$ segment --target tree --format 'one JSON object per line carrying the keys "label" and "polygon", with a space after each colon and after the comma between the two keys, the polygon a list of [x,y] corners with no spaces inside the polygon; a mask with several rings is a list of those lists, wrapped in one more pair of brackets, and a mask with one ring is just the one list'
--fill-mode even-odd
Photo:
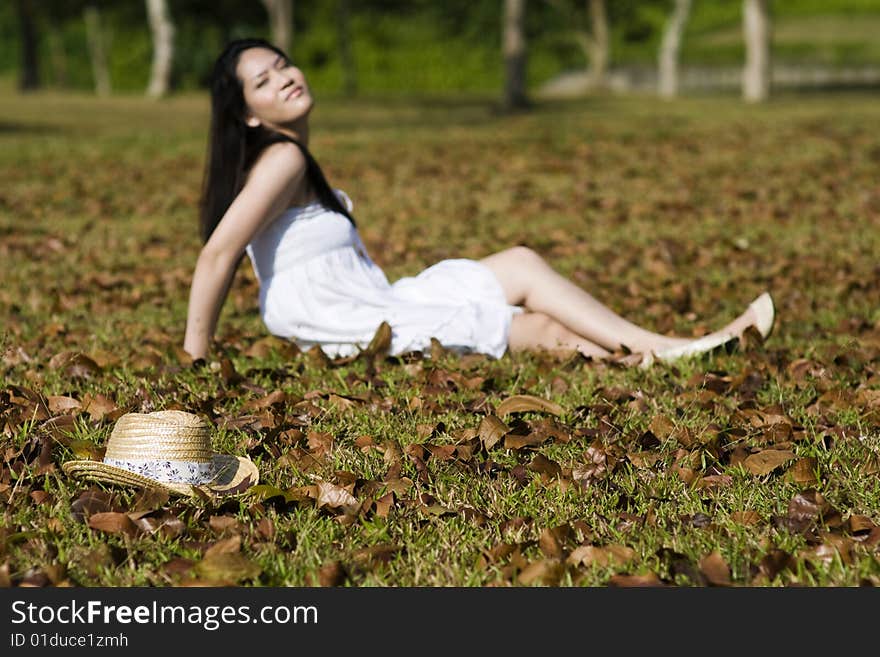
{"label": "tree", "polygon": [[159,98],[169,93],[174,55],[174,39],[175,27],[168,11],[166,0],[146,0],[147,11],[153,46],[153,54],[150,79],[147,90],[147,95],[152,98]]}
{"label": "tree", "polygon": [[590,76],[593,86],[597,88],[602,88],[606,86],[607,71],[610,58],[610,49],[609,28],[605,0],[588,0],[588,9],[590,18],[591,32],[587,41],[587,48],[589,53],[590,71]]}
{"label": "tree", "polygon": [[350,15],[350,0],[337,0],[337,13],[336,20],[340,57],[343,79],[343,91],[346,96],[354,96],[357,92],[357,84],[356,69],[351,42]]}
{"label": "tree", "polygon": [[31,91],[40,87],[38,49],[37,45],[38,40],[34,9],[32,0],[17,0],[16,4],[21,38],[21,66],[18,86],[21,91]]}
{"label": "tree", "polygon": [[504,86],[503,105],[505,109],[510,110],[524,108],[529,105],[525,90],[526,64],[527,60],[526,45],[523,26],[526,0],[504,0],[504,8],[502,20],[502,50],[504,65]]}
{"label": "tree", "polygon": [[[561,13],[572,37],[583,52],[588,68],[586,84],[589,88],[603,88],[607,86],[607,77],[610,58],[610,37],[609,20],[605,0],[581,0],[577,4],[585,1],[585,12],[578,10],[567,0],[547,0],[548,4]],[[585,26],[588,21],[589,27]]]}
{"label": "tree", "polygon": [[742,92],[745,102],[763,102],[769,97],[770,91],[771,66],[770,57],[771,28],[770,11],[770,0],[744,0],[743,9],[743,25],[745,45],[745,63],[742,80]]}
{"label": "tree", "polygon": [[660,45],[658,60],[658,92],[661,97],[672,98],[678,95],[679,89],[679,58],[681,43],[684,31],[691,9],[692,0],[675,0],[674,9],[667,22]]}
{"label": "tree", "polygon": [[110,78],[103,32],[101,26],[100,11],[97,5],[89,3],[84,9],[83,13],[86,29],[86,33],[96,93],[100,96],[110,95],[111,87]]}
{"label": "tree", "polygon": [[292,0],[261,0],[268,14],[269,18],[271,37],[272,43],[285,52],[290,53],[293,22],[293,4]]}

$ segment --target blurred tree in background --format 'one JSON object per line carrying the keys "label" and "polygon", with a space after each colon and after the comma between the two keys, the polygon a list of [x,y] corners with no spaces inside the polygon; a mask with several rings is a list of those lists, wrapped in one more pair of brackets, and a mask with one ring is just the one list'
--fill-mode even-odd
{"label": "blurred tree in background", "polygon": [[[163,93],[205,88],[213,59],[228,39],[245,36],[260,36],[277,41],[289,40],[289,51],[321,94],[373,95],[469,93],[502,95],[507,80],[502,35],[505,0],[263,0],[257,3],[234,0],[14,0],[0,3],[0,82],[24,90],[51,88],[119,93]],[[744,21],[745,0],[692,0],[677,36],[668,31],[676,6],[683,17],[682,4],[674,0],[523,0],[522,35],[527,58],[522,60],[523,91],[537,91],[570,72],[588,73],[595,89],[658,85],[661,46],[666,35],[667,68],[673,64],[683,69],[744,69],[747,57]],[[788,0],[772,4],[772,67],[807,66],[833,68],[880,66],[880,3],[875,0]],[[166,18],[164,32],[156,27],[163,8]],[[171,55],[156,55],[155,42]]]}

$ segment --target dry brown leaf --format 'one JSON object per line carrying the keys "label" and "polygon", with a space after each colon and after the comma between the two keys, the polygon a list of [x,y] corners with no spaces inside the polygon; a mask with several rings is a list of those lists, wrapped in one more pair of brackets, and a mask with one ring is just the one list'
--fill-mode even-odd
{"label": "dry brown leaf", "polygon": [[109,533],[119,533],[133,536],[137,533],[138,528],[127,514],[116,512],[99,512],[91,515],[88,519],[88,526],[93,529]]}
{"label": "dry brown leaf", "polygon": [[563,566],[559,560],[550,558],[532,562],[520,571],[517,577],[517,581],[524,586],[538,585],[547,586],[551,586],[557,584],[562,575],[564,570]]}
{"label": "dry brown leaf", "polygon": [[719,586],[729,586],[731,583],[731,572],[729,566],[717,550],[701,558],[699,564],[700,570],[706,578],[712,585]]}
{"label": "dry brown leaf", "polygon": [[693,484],[696,489],[700,489],[713,490],[719,488],[725,488],[732,485],[733,479],[731,475],[709,475],[698,478]]}
{"label": "dry brown leaf", "polygon": [[653,417],[648,427],[655,436],[662,441],[666,439],[672,434],[676,427],[675,424],[668,416],[660,414]]}
{"label": "dry brown leaf", "polygon": [[560,559],[563,554],[563,547],[556,532],[549,528],[545,528],[542,532],[539,539],[539,548],[547,558]]}
{"label": "dry brown leaf", "polygon": [[478,428],[478,434],[484,449],[488,451],[504,437],[511,429],[495,415],[485,415]]}
{"label": "dry brown leaf", "polygon": [[659,587],[666,586],[654,572],[649,572],[644,574],[629,575],[621,574],[615,575],[610,578],[608,584],[617,587]]}
{"label": "dry brown leaf", "polygon": [[591,545],[581,545],[570,553],[567,559],[568,564],[574,566],[584,565],[589,566],[594,564],[600,567],[606,567],[610,562],[612,557],[608,551],[603,548]]}
{"label": "dry brown leaf", "polygon": [[230,529],[234,529],[238,527],[238,520],[232,516],[211,516],[208,520],[208,526],[216,532],[223,532]]}
{"label": "dry brown leaf", "polygon": [[390,326],[387,322],[383,321],[379,326],[367,347],[363,353],[368,356],[386,356],[391,346],[392,338],[392,330]]}
{"label": "dry brown leaf", "polygon": [[342,563],[337,560],[333,560],[326,563],[319,568],[318,579],[319,585],[323,587],[333,587],[343,585],[348,576]]}
{"label": "dry brown leaf", "polygon": [[559,477],[562,473],[562,469],[559,464],[540,453],[536,453],[527,467],[531,471],[536,472],[546,477],[553,478]]}
{"label": "dry brown leaf", "polygon": [[547,412],[559,416],[563,414],[564,410],[560,405],[545,399],[531,395],[514,395],[502,401],[496,409],[496,416],[503,418],[510,413],[531,411],[540,412]]}
{"label": "dry brown leaf", "polygon": [[731,514],[731,518],[733,521],[743,525],[753,525],[757,524],[761,521],[761,517],[757,512],[750,510],[743,511],[736,511]]}
{"label": "dry brown leaf", "polygon": [[332,483],[323,481],[317,483],[317,504],[319,507],[326,506],[333,508],[337,508],[348,514],[354,514],[359,508],[359,502],[349,491],[344,488]]}
{"label": "dry brown leaf", "polygon": [[795,483],[802,484],[817,484],[819,479],[817,475],[818,467],[818,459],[815,457],[805,457],[797,460],[786,472],[787,478]]}
{"label": "dry brown leaf", "polygon": [[205,552],[204,556],[206,557],[219,554],[236,553],[240,551],[241,547],[241,535],[234,535],[234,536],[214,542]]}
{"label": "dry brown leaf", "polygon": [[256,578],[262,571],[261,567],[237,551],[213,551],[209,550],[201,561],[195,564],[194,569],[197,574],[208,582],[224,585],[234,585],[244,580]]}
{"label": "dry brown leaf", "polygon": [[54,415],[62,414],[69,411],[79,410],[82,406],[79,400],[68,396],[47,396],[47,405],[50,412]]}
{"label": "dry brown leaf", "polygon": [[57,370],[62,370],[67,375],[73,378],[92,378],[101,372],[101,369],[93,359],[83,353],[72,351],[64,351],[57,354],[50,359],[48,365],[50,369]]}
{"label": "dry brown leaf", "polygon": [[376,509],[376,515],[383,518],[387,518],[394,501],[394,493],[389,492],[384,495],[375,501]]}
{"label": "dry brown leaf", "polygon": [[743,464],[746,469],[753,474],[758,476],[767,475],[777,468],[790,460],[795,458],[795,454],[788,450],[767,449],[751,455],[744,460]]}
{"label": "dry brown leaf", "polygon": [[542,445],[547,440],[547,436],[537,433],[530,433],[526,435],[522,435],[511,433],[507,433],[504,438],[504,448],[516,450],[526,447]]}
{"label": "dry brown leaf", "polygon": [[89,413],[92,419],[98,421],[103,420],[118,410],[116,403],[104,395],[99,393],[94,394],[87,394],[83,396],[82,403],[82,410]]}

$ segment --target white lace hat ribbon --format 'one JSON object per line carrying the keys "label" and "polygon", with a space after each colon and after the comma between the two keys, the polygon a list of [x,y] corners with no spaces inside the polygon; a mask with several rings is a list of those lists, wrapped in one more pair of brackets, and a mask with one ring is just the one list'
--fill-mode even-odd
{"label": "white lace hat ribbon", "polygon": [[217,475],[217,471],[214,461],[200,462],[149,459],[139,460],[126,460],[104,457],[103,462],[108,465],[123,469],[136,474],[165,483],[180,483],[196,485],[207,484],[214,480]]}

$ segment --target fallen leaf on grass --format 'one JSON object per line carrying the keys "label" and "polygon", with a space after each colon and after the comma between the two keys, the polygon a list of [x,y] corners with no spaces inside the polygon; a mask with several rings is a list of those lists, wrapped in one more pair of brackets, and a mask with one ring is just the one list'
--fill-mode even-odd
{"label": "fallen leaf on grass", "polygon": [[608,585],[618,587],[661,587],[665,585],[656,574],[652,572],[643,574],[629,575],[621,574],[613,575],[609,580]]}
{"label": "fallen leaf on grass", "polygon": [[82,406],[79,400],[68,396],[47,396],[47,405],[50,412],[54,415],[62,414],[68,411],[77,410],[81,408]]}
{"label": "fallen leaf on grass", "polygon": [[389,562],[400,550],[399,546],[392,544],[379,544],[355,550],[352,554],[352,559],[358,567],[364,568],[368,568]]}
{"label": "fallen leaf on grass", "polygon": [[714,490],[715,489],[728,487],[732,485],[733,479],[731,475],[708,475],[697,479],[693,484],[696,489]]}
{"label": "fallen leaf on grass", "polygon": [[63,373],[72,378],[81,378],[86,379],[94,377],[101,372],[101,369],[93,359],[83,353],[72,351],[64,351],[57,354],[50,359],[48,364],[50,369],[57,370],[63,370]]}
{"label": "fallen leaf on grass", "polygon": [[88,519],[88,524],[90,528],[109,533],[121,533],[129,536],[133,536],[138,532],[138,528],[127,514],[116,512],[103,512],[92,514]]}
{"label": "fallen leaf on grass", "polygon": [[810,489],[795,495],[788,504],[787,519],[799,527],[819,520],[830,527],[836,527],[842,524],[841,514],[816,490]]}
{"label": "fallen leaf on grass", "polygon": [[761,517],[757,512],[750,510],[744,511],[736,511],[731,514],[731,518],[733,521],[743,525],[753,525],[757,524],[761,521]]}
{"label": "fallen leaf on grass", "polygon": [[495,415],[487,415],[482,420],[478,429],[478,435],[482,444],[484,449],[488,451],[504,437],[511,429]]}
{"label": "fallen leaf on grass", "polygon": [[760,476],[769,474],[778,467],[792,459],[795,458],[795,454],[788,450],[783,450],[767,449],[751,455],[744,460],[743,464],[746,469],[753,474]]}
{"label": "fallen leaf on grass", "polygon": [[241,535],[234,535],[234,536],[214,542],[205,552],[204,557],[207,558],[215,555],[222,554],[239,553],[241,546]]}
{"label": "fallen leaf on grass", "polygon": [[110,493],[102,491],[90,491],[83,492],[75,501],[71,503],[71,513],[76,520],[83,521],[86,516],[98,513],[112,511],[114,504],[114,500]]}
{"label": "fallen leaf on grass", "polygon": [[605,567],[611,564],[615,564],[622,565],[633,561],[636,556],[635,550],[626,546],[615,544],[612,544],[602,547],[590,545],[584,545],[577,548],[571,552],[567,559],[567,564],[575,566],[584,565],[588,566],[592,565],[596,565],[600,567]]}
{"label": "fallen leaf on grass", "polygon": [[333,587],[342,585],[347,578],[347,574],[342,563],[337,560],[333,560],[322,565],[318,573],[318,581],[320,586],[325,587]]}
{"label": "fallen leaf on grass", "polygon": [[195,564],[194,571],[201,577],[210,582],[225,585],[234,585],[244,580],[256,578],[262,571],[261,567],[251,561],[243,555],[237,552],[208,552],[201,561]]}
{"label": "fallen leaf on grass", "polygon": [[545,399],[531,395],[514,395],[501,402],[496,409],[496,415],[502,418],[510,413],[531,411],[546,412],[551,413],[558,416],[563,414],[564,410],[560,405]]}
{"label": "fallen leaf on grass", "polygon": [[550,558],[533,562],[529,564],[518,573],[517,582],[527,587],[535,584],[547,586],[551,586],[558,583],[564,571],[562,563],[558,559]]}
{"label": "fallen leaf on grass", "polygon": [[791,481],[798,484],[816,484],[819,479],[817,475],[818,469],[818,459],[815,457],[805,457],[797,460],[786,472],[786,477]]}
{"label": "fallen leaf on grass", "polygon": [[699,566],[702,573],[711,584],[717,586],[729,586],[731,583],[731,574],[729,566],[718,551],[716,550],[700,559]]}
{"label": "fallen leaf on grass", "polygon": [[329,482],[317,482],[317,503],[318,507],[327,506],[340,509],[343,513],[350,514],[356,513],[359,508],[359,502],[348,490]]}

